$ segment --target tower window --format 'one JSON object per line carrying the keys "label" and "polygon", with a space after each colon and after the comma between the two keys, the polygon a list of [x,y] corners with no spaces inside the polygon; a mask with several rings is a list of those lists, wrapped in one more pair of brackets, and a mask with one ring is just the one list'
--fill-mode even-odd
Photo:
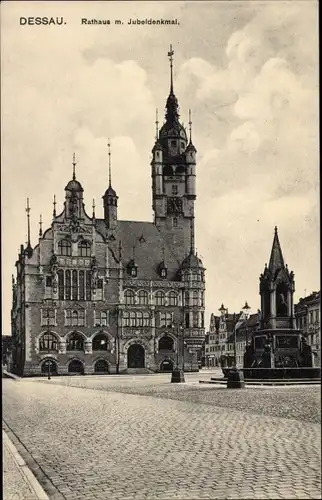
{"label": "tower window", "polygon": [[178,193],[178,186],[176,185],[172,185],[172,193],[173,195],[177,195]]}
{"label": "tower window", "polygon": [[175,140],[172,140],[171,143],[171,147],[176,147],[177,144]]}
{"label": "tower window", "polygon": [[71,242],[67,240],[60,240],[58,244],[58,251],[59,255],[66,256],[71,256]]}
{"label": "tower window", "polygon": [[177,227],[178,225],[178,219],[177,218],[173,218],[173,227]]}

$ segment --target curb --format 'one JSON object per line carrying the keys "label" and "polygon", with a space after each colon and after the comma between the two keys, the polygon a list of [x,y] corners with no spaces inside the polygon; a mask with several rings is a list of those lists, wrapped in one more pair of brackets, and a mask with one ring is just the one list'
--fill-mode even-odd
{"label": "curb", "polygon": [[19,377],[11,373],[6,370],[2,370],[2,374],[17,381],[18,381],[22,378],[20,377]]}
{"label": "curb", "polygon": [[49,498],[36,478],[30,469],[29,469],[24,460],[19,453],[15,446],[10,439],[5,431],[3,429],[3,442],[10,452],[14,459],[16,463],[18,468],[24,477],[24,478],[35,495],[35,499],[40,500],[49,500]]}

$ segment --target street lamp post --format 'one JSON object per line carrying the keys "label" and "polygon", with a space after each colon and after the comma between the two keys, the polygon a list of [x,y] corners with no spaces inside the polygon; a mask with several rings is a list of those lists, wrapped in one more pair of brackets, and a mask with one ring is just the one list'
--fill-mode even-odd
{"label": "street lamp post", "polygon": [[[184,339],[184,329],[182,325],[178,324],[177,329],[177,363],[176,368],[172,371],[171,382],[174,383],[180,383],[185,382],[184,373],[184,343],[183,345]],[[179,357],[180,337],[180,328],[182,332],[182,347],[183,351],[182,352],[182,368],[180,371],[179,364]]]}
{"label": "street lamp post", "polygon": [[[47,311],[47,325],[48,343],[48,351],[49,357],[50,355],[50,339],[49,316],[49,308]],[[50,361],[50,357],[48,359],[48,380],[52,379],[51,378]]]}

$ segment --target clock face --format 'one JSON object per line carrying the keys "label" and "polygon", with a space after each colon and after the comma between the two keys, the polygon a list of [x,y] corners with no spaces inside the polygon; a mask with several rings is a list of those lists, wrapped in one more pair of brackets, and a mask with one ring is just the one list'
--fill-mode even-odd
{"label": "clock face", "polygon": [[182,213],[182,200],[181,198],[173,197],[168,199],[167,207],[167,211],[168,213],[177,214]]}

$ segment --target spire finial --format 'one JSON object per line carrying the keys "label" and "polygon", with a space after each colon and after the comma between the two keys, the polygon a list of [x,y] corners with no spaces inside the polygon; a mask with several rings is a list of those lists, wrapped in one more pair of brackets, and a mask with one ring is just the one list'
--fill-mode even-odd
{"label": "spire finial", "polygon": [[158,127],[159,123],[158,118],[158,109],[156,109],[156,123],[155,121],[156,127],[156,141],[158,140],[159,132]]}
{"label": "spire finial", "polygon": [[93,201],[92,208],[93,209],[92,218],[95,219],[95,200],[93,197]]}
{"label": "spire finial", "polygon": [[42,214],[40,214],[39,227],[39,236],[40,238],[43,234],[42,229]]}
{"label": "spire finial", "polygon": [[275,234],[277,234],[278,230],[277,226],[275,226],[274,231]]}
{"label": "spire finial", "polygon": [[53,204],[53,208],[54,206],[53,211],[53,217],[56,217],[56,196],[54,193]]}
{"label": "spire finial", "polygon": [[174,51],[172,48],[172,44],[170,44],[170,51],[169,49],[168,55],[170,63],[170,94],[173,94],[173,59]]}
{"label": "spire finial", "polygon": [[75,180],[76,180],[76,175],[75,171],[76,165],[77,164],[76,160],[75,151],[73,154],[73,163],[72,161],[73,169],[73,175],[72,179]]}
{"label": "spire finial", "polygon": [[192,128],[191,113],[191,109],[189,109],[189,141],[191,145],[192,142]]}
{"label": "spire finial", "polygon": [[109,187],[111,187],[111,148],[110,139],[108,139],[108,145],[107,143],[108,149],[108,157],[109,159],[108,158],[109,172]]}
{"label": "spire finial", "polygon": [[28,229],[27,238],[27,247],[28,247],[32,246],[30,244],[30,213],[29,198],[27,198],[27,205],[26,209],[27,215],[27,231]]}

